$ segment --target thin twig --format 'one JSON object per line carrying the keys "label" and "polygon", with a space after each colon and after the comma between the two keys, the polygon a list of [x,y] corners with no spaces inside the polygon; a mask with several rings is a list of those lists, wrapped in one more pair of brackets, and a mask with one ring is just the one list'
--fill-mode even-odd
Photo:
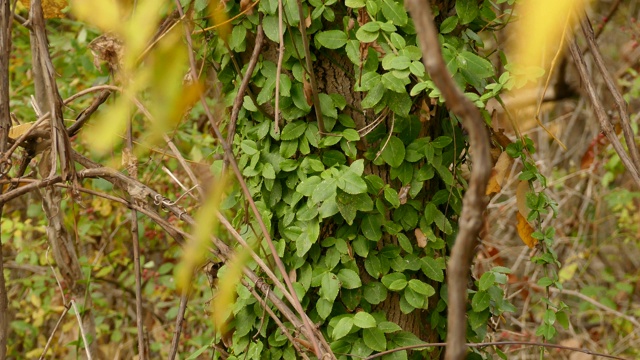
{"label": "thin twig", "polygon": [[108,99],[111,94],[112,90],[103,90],[93,101],[89,106],[78,115],[75,122],[67,128],[67,133],[69,134],[69,138],[77,134],[77,133],[90,118],[104,102]]}
{"label": "thin twig", "polygon": [[607,69],[596,41],[592,26],[588,18],[585,14],[580,24],[584,35],[587,41],[588,47],[590,49],[598,69],[602,75],[606,85],[613,97],[619,114],[623,132],[629,151],[630,156],[635,166],[636,172],[640,173],[640,153],[635,142],[633,131],[631,127],[631,123],[627,109],[627,105],[617,86],[615,81]]}
{"label": "thin twig", "polygon": [[305,19],[301,0],[297,0],[299,19],[299,29],[301,34],[302,42],[305,53],[306,67],[306,71],[309,76],[315,113],[316,115],[320,136],[323,136],[326,132],[325,128],[319,100],[317,84],[315,74],[313,70],[313,63],[311,58],[310,47],[306,32]]}
{"label": "thin twig", "polygon": [[[238,117],[241,108],[244,100],[244,96],[250,83],[261,51],[264,38],[264,33],[262,25],[261,23],[257,27],[255,43],[254,48],[245,73],[242,80],[235,99],[233,105],[227,133],[227,143],[232,144],[235,134]],[[276,120],[278,115],[276,110]]]}
{"label": "thin twig", "polygon": [[638,187],[640,187],[640,175],[634,163],[625,150],[621,142],[618,138],[613,128],[611,121],[604,108],[599,95],[596,91],[593,82],[590,77],[583,57],[574,39],[569,42],[569,47],[577,69],[584,87],[590,100],[602,130],[609,140],[616,152],[627,169]]}
{"label": "thin twig", "polygon": [[90,360],[92,359],[91,352],[89,348],[89,343],[87,339],[80,314],[78,308],[74,299],[71,299],[70,303],[74,310],[78,323],[81,335],[84,345],[87,358]]}
{"label": "thin twig", "polygon": [[392,114],[392,119],[391,126],[389,132],[389,134],[385,142],[377,153],[375,158],[374,161],[378,159],[378,158],[382,153],[388,144],[389,141],[393,134],[393,131],[395,123],[395,113]]}
{"label": "thin twig", "polygon": [[182,291],[180,301],[179,308],[176,320],[174,332],[169,353],[168,360],[174,360],[178,350],[180,335],[181,337],[182,324],[184,320],[184,317],[189,294],[189,286],[185,286]]}
{"label": "thin twig", "polygon": [[59,326],[70,308],[69,305],[65,305],[63,311],[55,325],[47,341],[39,359],[39,360],[43,360],[46,354],[56,332]]}
{"label": "thin twig", "polygon": [[432,79],[441,92],[450,111],[458,117],[469,134],[470,149],[473,156],[473,166],[468,188],[463,199],[463,206],[459,223],[459,231],[454,244],[447,269],[448,303],[447,330],[447,346],[445,360],[463,360],[466,355],[466,339],[467,321],[466,317],[467,297],[467,285],[470,267],[475,251],[475,246],[483,221],[483,213],[486,207],[485,192],[492,166],[490,155],[490,142],[483,118],[474,104],[469,101],[456,85],[443,60],[437,31],[434,24],[429,1],[408,0],[404,2],[413,18],[423,56],[422,60]]}

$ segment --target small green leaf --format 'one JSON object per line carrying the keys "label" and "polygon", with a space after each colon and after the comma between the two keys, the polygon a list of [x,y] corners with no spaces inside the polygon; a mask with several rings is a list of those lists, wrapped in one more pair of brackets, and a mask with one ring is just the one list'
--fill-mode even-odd
{"label": "small green leaf", "polygon": [[305,131],[307,127],[307,123],[301,121],[297,121],[288,124],[282,129],[281,140],[291,140],[296,139],[302,135]]}
{"label": "small green leaf", "polygon": [[447,34],[454,30],[458,24],[458,20],[459,20],[457,16],[451,16],[444,20],[440,26],[440,33],[443,34]]}
{"label": "small green leaf", "polygon": [[321,182],[322,181],[320,177],[318,176],[312,176],[304,180],[296,187],[296,191],[308,197],[313,195],[314,192],[316,188]]}
{"label": "small green leaf", "polygon": [[378,82],[376,86],[375,86],[370,90],[362,101],[361,104],[363,108],[372,108],[379,104],[385,93],[386,89],[382,82]]}
{"label": "small green leaf", "polygon": [[355,289],[361,287],[362,283],[359,275],[353,270],[344,268],[340,270],[338,274],[338,278],[342,283],[342,287],[348,289]]}
{"label": "small green leaf", "polygon": [[462,25],[467,24],[471,22],[478,16],[479,10],[478,4],[477,0],[457,0],[455,4],[456,11]]}
{"label": "small green leaf", "polygon": [[363,296],[366,301],[373,305],[376,305],[385,300],[387,296],[387,289],[384,285],[379,282],[371,282],[364,287]]}
{"label": "small green leaf", "polygon": [[316,41],[321,45],[329,49],[334,49],[332,50],[338,49],[344,46],[347,42],[347,34],[344,33],[344,31],[336,30],[330,30],[328,31],[323,31],[316,35]]}
{"label": "small green leaf", "polygon": [[474,312],[480,312],[488,308],[490,304],[490,296],[488,292],[484,291],[477,291],[479,292],[475,293],[472,299],[472,307]]}
{"label": "small green leaf", "polygon": [[377,328],[381,330],[384,333],[391,333],[403,330],[400,326],[392,322],[388,321],[382,321],[377,324]]}
{"label": "small green leaf", "polygon": [[362,329],[377,327],[376,326],[377,323],[374,317],[370,314],[364,311],[359,311],[361,312],[356,313],[353,319],[354,323],[354,325]]}
{"label": "small green leaf", "polygon": [[361,177],[350,169],[345,171],[344,171],[337,181],[337,187],[349,194],[358,194],[367,192],[367,187],[366,183]]}
{"label": "small green leaf", "polygon": [[333,330],[332,335],[335,341],[347,335],[351,330],[353,326],[353,318],[352,316],[348,316],[339,320]]}
{"label": "small green leaf", "polygon": [[429,257],[425,257],[421,259],[422,265],[421,263],[421,268],[425,275],[431,279],[440,282],[444,281],[444,275],[442,267],[438,263],[436,259]]}
{"label": "small green leaf", "polygon": [[405,156],[405,148],[403,143],[398,137],[392,136],[386,144],[386,147],[384,144],[381,146],[385,146],[381,154],[382,159],[388,164],[393,167],[397,167],[401,165],[404,160]]}
{"label": "small green leaf", "polygon": [[326,272],[322,278],[321,286],[322,294],[322,298],[327,300],[333,302],[336,298],[340,289],[340,282],[335,274],[330,272]]}
{"label": "small green leaf", "polygon": [[346,0],[345,3],[346,6],[350,8],[361,8],[365,6],[365,0]]}
{"label": "small green leaf", "polygon": [[392,273],[382,277],[381,282],[390,290],[395,291],[399,291],[403,289],[407,286],[407,282],[406,277],[403,273],[397,272]]}
{"label": "small green leaf", "polygon": [[364,236],[368,239],[374,241],[378,241],[382,237],[382,233],[381,229],[382,221],[383,220],[382,215],[378,214],[367,214],[363,219],[361,223],[361,229]]}
{"label": "small green leaf", "polygon": [[435,290],[432,286],[421,281],[417,279],[413,279],[408,282],[408,287],[419,294],[423,295],[428,298],[429,297],[433,296],[435,294]]}
{"label": "small green leaf", "polygon": [[380,330],[376,328],[368,328],[363,330],[363,339],[365,344],[372,349],[376,351],[382,351],[386,350],[387,346],[387,342],[384,333]]}
{"label": "small green leaf", "polygon": [[327,300],[323,298],[319,298],[316,304],[316,310],[318,314],[322,319],[326,319],[330,314],[333,307],[333,302]]}
{"label": "small green leaf", "polygon": [[383,0],[379,3],[384,16],[398,26],[405,26],[408,22],[408,16],[406,11],[402,5],[397,2],[393,0]]}
{"label": "small green leaf", "polygon": [[489,288],[490,287],[494,285],[496,278],[494,273],[492,272],[485,272],[481,277],[479,281],[479,290],[484,291],[488,290]]}

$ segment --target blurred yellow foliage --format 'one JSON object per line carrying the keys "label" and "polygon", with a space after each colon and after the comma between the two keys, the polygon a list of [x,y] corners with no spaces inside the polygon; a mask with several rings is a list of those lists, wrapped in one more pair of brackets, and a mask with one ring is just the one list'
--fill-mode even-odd
{"label": "blurred yellow foliage", "polygon": [[[42,0],[42,4],[43,12],[45,18],[61,18],[66,15],[61,11],[68,6],[68,0]],[[20,0],[20,3],[26,7],[26,8],[30,8],[31,0]]]}

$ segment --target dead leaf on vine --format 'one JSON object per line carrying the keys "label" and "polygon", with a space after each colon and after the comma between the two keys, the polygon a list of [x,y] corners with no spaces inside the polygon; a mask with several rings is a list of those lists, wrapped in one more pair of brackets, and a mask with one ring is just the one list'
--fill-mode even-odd
{"label": "dead leaf on vine", "polygon": [[427,238],[423,232],[418,228],[416,228],[414,232],[414,233],[416,237],[418,247],[422,248],[426,247],[427,243]]}
{"label": "dead leaf on vine", "polygon": [[516,193],[516,200],[518,211],[525,219],[528,217],[530,210],[526,203],[526,196],[530,191],[530,187],[528,181],[520,181],[517,188]]}
{"label": "dead leaf on vine", "polygon": [[505,182],[507,174],[513,163],[513,158],[510,157],[506,152],[502,152],[492,170],[492,174],[486,189],[486,195],[490,195],[499,192],[502,188]]}
{"label": "dead leaf on vine", "polygon": [[518,212],[516,213],[517,221],[517,232],[521,239],[529,248],[533,248],[537,243],[539,241],[531,236],[534,230],[525,218]]}

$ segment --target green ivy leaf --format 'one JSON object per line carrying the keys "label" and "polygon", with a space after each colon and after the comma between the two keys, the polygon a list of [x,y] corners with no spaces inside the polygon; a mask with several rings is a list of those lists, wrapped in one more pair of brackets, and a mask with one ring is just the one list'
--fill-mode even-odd
{"label": "green ivy leaf", "polygon": [[447,34],[451,32],[456,28],[458,24],[458,20],[459,20],[457,16],[451,16],[444,20],[440,26],[440,33],[444,35],[445,34]]}
{"label": "green ivy leaf", "polygon": [[425,283],[420,280],[416,279],[411,279],[408,284],[409,288],[416,292],[417,293],[423,295],[428,298],[429,297],[433,296],[435,293],[435,289],[430,285]]}
{"label": "green ivy leaf", "polygon": [[490,296],[488,292],[484,291],[479,291],[474,294],[474,295],[472,299],[472,307],[474,312],[480,312],[488,308],[490,304]]}
{"label": "green ivy leaf", "polygon": [[389,72],[382,75],[382,83],[386,89],[399,93],[406,92],[405,85],[409,83],[408,77],[404,79],[397,78],[393,73]]}
{"label": "green ivy leaf", "polygon": [[386,299],[387,295],[387,289],[384,285],[379,282],[371,282],[364,287],[363,295],[364,299],[372,305],[376,305],[380,303]]}
{"label": "green ivy leaf", "polygon": [[381,154],[382,159],[388,164],[393,167],[397,167],[401,165],[404,160],[405,156],[405,148],[403,143],[398,137],[392,136],[386,144]]}
{"label": "green ivy leaf", "polygon": [[296,122],[289,123],[282,129],[281,136],[281,140],[291,140],[299,138],[305,131],[307,127],[307,123],[300,121],[294,121]]}
{"label": "green ivy leaf", "polygon": [[477,0],[457,0],[455,4],[456,11],[462,25],[467,24],[471,22],[478,16],[479,10],[478,4]]}
{"label": "green ivy leaf", "polygon": [[321,287],[322,293],[322,297],[328,301],[333,302],[336,298],[339,292],[340,288],[340,282],[335,274],[330,272],[326,272],[322,278]]}
{"label": "green ivy leaf", "polygon": [[381,0],[380,4],[383,14],[387,19],[392,21],[395,25],[400,26],[405,26],[408,22],[408,16],[406,11],[402,5],[397,2],[393,0]]}
{"label": "green ivy leaf", "polygon": [[311,198],[314,203],[319,203],[329,198],[330,197],[335,196],[337,187],[336,182],[337,182],[334,178],[330,178],[321,181],[316,187],[312,194]]}
{"label": "green ivy leaf", "polygon": [[353,326],[353,318],[352,316],[348,316],[339,320],[333,330],[332,335],[335,341],[347,335],[351,330]]}
{"label": "green ivy leaf", "polygon": [[308,197],[312,196],[315,190],[322,180],[319,176],[312,176],[304,180],[296,187],[296,191]]}
{"label": "green ivy leaf", "polygon": [[386,350],[387,346],[387,342],[384,333],[380,330],[376,328],[368,328],[363,330],[363,339],[365,344],[372,349],[376,351],[382,351]]}
{"label": "green ivy leaf", "polygon": [[398,325],[392,322],[388,321],[382,321],[377,324],[377,328],[381,330],[384,334],[400,331],[403,329]]}
{"label": "green ivy leaf", "polygon": [[364,193],[367,191],[367,187],[366,183],[361,176],[357,174],[350,169],[344,171],[337,181],[337,186],[342,190],[347,193],[355,195],[356,194]]}
{"label": "green ivy leaf", "polygon": [[490,287],[494,285],[496,278],[494,273],[489,271],[490,272],[485,272],[481,277],[479,281],[479,285],[478,286],[479,290],[484,291],[488,290],[489,288]]}
{"label": "green ivy leaf", "polygon": [[333,302],[327,300],[323,298],[319,298],[316,304],[316,310],[318,314],[322,319],[326,319],[330,314],[332,310],[333,306]]}
{"label": "green ivy leaf", "polygon": [[378,214],[367,214],[363,219],[361,223],[361,229],[364,236],[368,239],[374,241],[378,241],[382,236],[381,228],[382,222],[382,215]]}
{"label": "green ivy leaf", "polygon": [[372,108],[380,103],[380,101],[385,93],[386,89],[382,82],[378,82],[376,86],[375,86],[370,90],[362,101],[361,106],[366,109],[368,108]]}
{"label": "green ivy leaf", "polygon": [[367,312],[363,311],[359,311],[361,312],[356,313],[353,320],[354,320],[354,325],[362,329],[371,328],[376,327],[377,323],[375,319],[372,315]]}
{"label": "green ivy leaf", "polygon": [[407,286],[407,282],[405,274],[400,272],[393,272],[395,273],[388,274],[382,277],[381,281],[389,290],[394,291],[398,291],[402,290]]}
{"label": "green ivy leaf", "polygon": [[345,3],[346,6],[350,8],[361,8],[365,6],[365,1],[363,0],[346,0]]}
{"label": "green ivy leaf", "polygon": [[422,265],[421,263],[421,268],[425,275],[429,278],[435,281],[440,282],[444,282],[444,276],[443,267],[438,263],[436,259],[429,257],[424,257],[421,259]]}
{"label": "green ivy leaf", "polygon": [[353,270],[344,268],[340,270],[338,274],[338,278],[342,283],[342,287],[348,289],[355,289],[361,287],[362,283],[359,275]]}

